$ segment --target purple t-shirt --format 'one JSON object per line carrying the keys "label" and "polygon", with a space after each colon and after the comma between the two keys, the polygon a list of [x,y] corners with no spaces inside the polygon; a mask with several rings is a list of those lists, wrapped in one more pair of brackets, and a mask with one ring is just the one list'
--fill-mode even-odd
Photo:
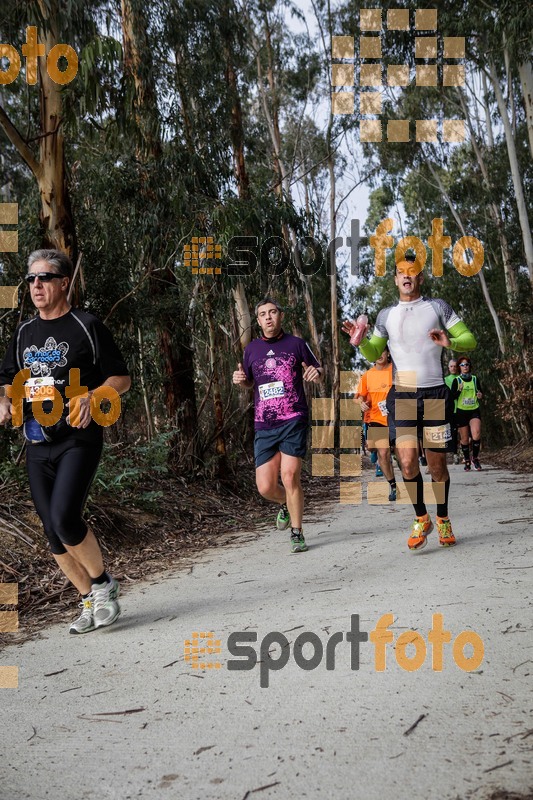
{"label": "purple t-shirt", "polygon": [[320,367],[319,363],[304,339],[284,333],[276,340],[255,339],[244,349],[243,368],[248,380],[254,380],[255,422],[255,429],[274,429],[298,417],[308,420],[308,408],[305,396],[302,377],[302,362],[309,366]]}

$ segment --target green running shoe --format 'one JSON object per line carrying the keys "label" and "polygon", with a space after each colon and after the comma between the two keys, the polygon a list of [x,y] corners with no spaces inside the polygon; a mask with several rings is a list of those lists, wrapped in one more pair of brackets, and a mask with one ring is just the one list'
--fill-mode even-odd
{"label": "green running shoe", "polygon": [[282,504],[278,513],[276,521],[276,525],[277,529],[281,531],[285,530],[289,527],[290,523],[290,515],[287,508],[286,504]]}
{"label": "green running shoe", "polygon": [[291,528],[291,554],[293,554],[307,551],[307,546],[303,534],[303,529],[299,529]]}

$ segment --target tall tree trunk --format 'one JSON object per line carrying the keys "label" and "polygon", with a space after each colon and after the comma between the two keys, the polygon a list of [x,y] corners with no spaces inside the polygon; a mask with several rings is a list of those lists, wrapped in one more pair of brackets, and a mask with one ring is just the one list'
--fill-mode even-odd
{"label": "tall tree trunk", "polygon": [[[42,242],[44,246],[58,249],[66,253],[75,261],[77,257],[77,245],[68,189],[66,173],[64,147],[64,138],[61,127],[62,123],[62,86],[53,81],[47,70],[46,59],[41,57],[37,60],[38,66],[40,105],[40,125],[39,154],[37,159],[21,134],[12,123],[4,109],[0,105],[0,124],[9,139],[33,174],[38,184],[41,203],[39,215],[42,228]],[[57,0],[52,0],[46,3],[40,0],[39,7],[45,23],[45,53],[58,44],[58,27],[59,9]]]}
{"label": "tall tree trunk", "polygon": [[[275,171],[278,177],[276,191],[280,198],[286,197],[287,201],[292,201],[290,182],[290,176],[282,156],[281,137],[279,122],[279,102],[277,94],[270,26],[266,10],[263,16],[268,57],[268,80],[270,91],[270,108],[265,90],[259,44],[253,35],[253,43],[256,50],[256,58],[259,88],[264,112],[273,147]],[[303,271],[295,231],[290,227],[284,224],[283,229],[284,238],[289,248],[292,246],[296,269],[300,278],[300,287],[304,300],[312,348],[318,360],[322,360],[321,346],[316,324],[309,286]],[[289,273],[287,279],[287,287],[290,304],[294,307],[296,300],[295,292]],[[324,390],[324,386],[320,383],[319,391],[322,396]],[[294,331],[295,335],[300,335],[297,327]]]}
{"label": "tall tree trunk", "polygon": [[[495,328],[501,353],[505,356],[505,344],[498,316],[494,307],[482,270],[480,270],[477,275],[480,282],[484,298],[494,323]],[[430,162],[428,162],[428,166],[431,173],[438,185],[439,189],[447,204],[464,238],[468,235],[461,219],[444,186],[439,175]]]}
{"label": "tall tree trunk", "polygon": [[228,473],[227,453],[224,432],[224,412],[220,386],[219,368],[220,362],[220,356],[217,338],[217,333],[211,300],[207,292],[204,297],[203,307],[208,328],[210,375],[211,386],[213,394],[213,401],[215,425],[215,446],[217,457],[216,477],[220,479],[226,477]]}
{"label": "tall tree trunk", "polygon": [[124,65],[125,75],[133,80],[134,87],[133,98],[133,111],[139,138],[136,150],[140,161],[143,157],[156,158],[161,155],[161,147],[155,85],[152,76],[152,56],[147,30],[147,22],[139,4],[133,0],[121,0]]}
{"label": "tall tree trunk", "polygon": [[147,437],[148,441],[152,441],[155,430],[153,416],[149,398],[145,375],[144,348],[144,344],[141,327],[137,327],[137,331],[139,348],[139,377],[147,421]]}
{"label": "tall tree trunk", "polygon": [[[188,472],[196,468],[197,425],[193,351],[187,326],[178,318],[178,309],[168,304],[161,304],[162,295],[176,285],[176,278],[165,258],[163,270],[150,279],[149,291],[159,312],[156,325],[163,375],[163,388],[165,404],[168,417],[177,427],[170,453],[172,462]],[[136,152],[141,171],[141,182],[147,203],[153,202],[149,180],[150,171],[161,155],[162,149],[160,137],[158,112],[147,21],[140,5],[133,0],[121,0],[124,67],[126,78],[133,83],[133,106],[137,137]],[[150,255],[145,267],[152,275],[156,265]]]}
{"label": "tall tree trunk", "polygon": [[[489,212],[497,232],[501,250],[507,296],[510,309],[515,306],[518,295],[518,284],[516,271],[512,263],[504,223],[499,205],[491,199],[488,204]],[[471,140],[478,163],[488,195],[492,197],[494,193],[491,180],[472,124],[468,105],[462,93],[459,89],[459,96],[462,108],[468,123],[471,135]]]}
{"label": "tall tree trunk", "polygon": [[533,67],[531,61],[526,61],[519,65],[519,73],[526,114],[526,117],[529,145],[532,157],[533,157]]}
{"label": "tall tree trunk", "polygon": [[533,241],[524,192],[519,167],[515,143],[504,98],[500,86],[494,61],[490,61],[490,70],[489,75],[495,94],[504,129],[505,137],[510,165],[518,212],[526,261],[531,283],[533,289]]}

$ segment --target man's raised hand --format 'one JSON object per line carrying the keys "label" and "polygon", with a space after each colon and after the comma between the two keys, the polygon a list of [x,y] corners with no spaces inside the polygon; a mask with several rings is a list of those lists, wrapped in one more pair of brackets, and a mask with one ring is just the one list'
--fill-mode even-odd
{"label": "man's raised hand", "polygon": [[238,368],[233,373],[233,383],[239,385],[248,385],[248,380],[246,374],[243,369],[242,365],[239,361]]}
{"label": "man's raised hand", "polygon": [[319,383],[321,379],[320,372],[316,367],[312,366],[308,366],[302,361],[302,376],[304,381],[308,382],[312,382]]}
{"label": "man's raised hand", "polygon": [[4,425],[11,421],[12,417],[12,408],[11,401],[8,397],[0,398],[0,425]]}
{"label": "man's raised hand", "polygon": [[443,347],[450,348],[451,343],[446,331],[434,328],[434,329],[429,330],[428,334],[434,343]]}

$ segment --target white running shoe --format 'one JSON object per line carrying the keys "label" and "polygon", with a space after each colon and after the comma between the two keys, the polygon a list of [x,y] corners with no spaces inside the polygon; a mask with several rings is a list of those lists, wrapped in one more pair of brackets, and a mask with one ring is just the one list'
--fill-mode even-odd
{"label": "white running shoe", "polygon": [[92,593],[85,599],[83,599],[78,605],[83,609],[79,617],[71,623],[69,630],[69,634],[82,634],[93,631],[95,628]]}
{"label": "white running shoe", "polygon": [[120,615],[121,609],[117,599],[119,595],[119,583],[112,577],[110,581],[103,584],[92,584],[92,594],[94,609],[94,622],[95,628],[111,625]]}

